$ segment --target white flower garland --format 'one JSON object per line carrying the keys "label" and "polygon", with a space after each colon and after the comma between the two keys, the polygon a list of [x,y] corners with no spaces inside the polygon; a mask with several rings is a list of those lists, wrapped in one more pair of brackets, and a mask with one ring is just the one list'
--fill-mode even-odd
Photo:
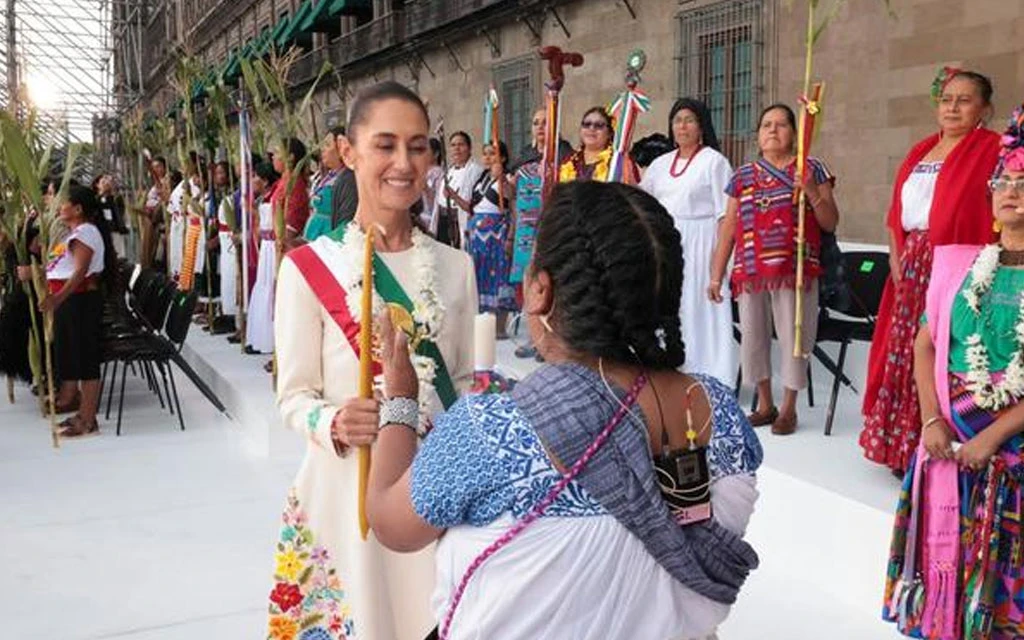
{"label": "white flower garland", "polygon": [[[428,238],[415,227],[412,231],[413,264],[416,275],[415,291],[409,293],[414,307],[412,315],[419,341],[428,340],[436,343],[444,319],[445,309],[437,293],[435,252]],[[347,304],[351,318],[359,318],[361,314],[364,258],[366,235],[354,221],[347,226],[341,246],[345,261],[344,273],[348,280],[342,283],[347,293]],[[421,414],[429,418],[432,408],[436,364],[432,358],[414,353],[414,341],[410,339],[410,354],[419,382],[419,402]],[[374,322],[385,307],[385,302],[375,289],[373,295],[373,308]]]}
{"label": "white flower garland", "polygon": [[[1002,381],[994,383],[989,369],[990,361],[980,333],[976,332],[967,337],[966,357],[968,364],[967,385],[979,407],[992,411],[997,411],[1009,405],[1024,395],[1024,295],[1019,302],[1018,320],[1015,326],[1015,334],[1018,345],[1007,366]],[[999,266],[999,256],[1001,249],[999,245],[989,245],[980,253],[971,269],[972,284],[963,293],[966,302],[976,316],[980,315],[981,298],[990,290]]]}

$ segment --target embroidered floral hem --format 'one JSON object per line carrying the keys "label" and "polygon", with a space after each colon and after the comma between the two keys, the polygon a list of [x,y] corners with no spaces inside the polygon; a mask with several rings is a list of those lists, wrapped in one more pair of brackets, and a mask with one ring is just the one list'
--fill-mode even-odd
{"label": "embroidered floral hem", "polygon": [[355,629],[343,585],[331,563],[330,554],[326,548],[318,545],[297,497],[292,490],[282,517],[283,524],[275,557],[274,586],[269,596],[267,640],[347,640],[355,637]]}

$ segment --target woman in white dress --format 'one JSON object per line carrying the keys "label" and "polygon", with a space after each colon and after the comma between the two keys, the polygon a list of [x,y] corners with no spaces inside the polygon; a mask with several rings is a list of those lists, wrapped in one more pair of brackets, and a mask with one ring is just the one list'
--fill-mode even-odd
{"label": "woman in white dress", "polygon": [[236,315],[238,308],[237,284],[238,280],[238,253],[233,240],[240,209],[236,191],[232,192],[229,188],[229,179],[232,169],[229,163],[221,161],[215,165],[214,176],[215,184],[221,192],[217,210],[218,242],[220,250],[218,256],[218,270],[220,282],[220,291],[221,311],[223,316],[232,317]]}
{"label": "woman in white dress", "polygon": [[684,261],[681,318],[683,339],[687,352],[685,371],[709,373],[732,388],[737,372],[737,353],[730,306],[712,304],[705,294],[710,283],[710,269],[720,222],[725,213],[728,197],[725,191],[732,174],[730,163],[719,151],[719,143],[706,105],[698,99],[685,98],[677,101],[670,112],[670,134],[677,148],[659,157],[648,167],[639,186],[656,197],[672,216],[682,239]]}
{"label": "woman in white dress", "polygon": [[422,640],[436,626],[428,606],[433,583],[433,549],[405,556],[384,549],[372,532],[362,541],[358,521],[358,457],[354,448],[375,442],[379,421],[377,401],[357,398],[359,373],[358,336],[366,225],[374,225],[376,250],[373,286],[380,303],[395,302],[405,307],[420,340],[415,358],[422,385],[410,411],[430,415],[454,402],[457,390],[469,388],[473,371],[472,338],[477,301],[473,265],[469,254],[446,247],[414,228],[410,209],[422,196],[430,156],[428,115],[419,97],[400,84],[387,82],[363,89],[352,104],[343,158],[355,175],[359,200],[354,222],[287,253],[279,273],[275,321],[278,362],[277,399],[285,425],[306,437],[307,451],[284,510],[268,613],[268,638]]}
{"label": "woman in white dress", "polygon": [[270,353],[274,351],[274,308],[276,257],[276,237],[274,229],[273,206],[269,198],[265,198],[257,207],[259,220],[258,235],[259,239],[256,278],[250,297],[246,329],[246,344],[250,353]]}

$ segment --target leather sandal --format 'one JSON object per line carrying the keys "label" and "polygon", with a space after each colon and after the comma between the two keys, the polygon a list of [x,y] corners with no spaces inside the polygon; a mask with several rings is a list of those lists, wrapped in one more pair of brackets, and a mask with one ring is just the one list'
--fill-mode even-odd
{"label": "leather sandal", "polygon": [[779,417],[778,407],[772,406],[765,412],[756,411],[748,416],[748,419],[752,427],[760,427],[773,424]]}
{"label": "leather sandal", "polygon": [[81,400],[81,392],[77,392],[71,402],[65,405],[55,404],[55,413],[60,414],[77,412],[80,406]]}
{"label": "leather sandal", "polygon": [[76,416],[72,419],[72,424],[66,428],[60,431],[60,438],[77,438],[99,434],[98,422],[94,420],[89,425],[85,424]]}
{"label": "leather sandal", "polygon": [[774,435],[792,435],[797,429],[797,416],[793,414],[789,416],[778,416],[777,418],[772,424],[771,430]]}

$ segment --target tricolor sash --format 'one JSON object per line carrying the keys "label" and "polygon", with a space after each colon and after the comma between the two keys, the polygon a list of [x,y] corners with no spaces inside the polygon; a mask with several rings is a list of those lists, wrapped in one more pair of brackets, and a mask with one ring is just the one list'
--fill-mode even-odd
{"label": "tricolor sash", "polygon": [[[347,293],[338,281],[331,266],[333,253],[339,250],[339,242],[344,238],[345,224],[326,236],[288,252],[286,257],[296,265],[313,292],[343,333],[358,358],[360,352],[358,341],[360,326],[358,320],[351,316],[347,302]],[[449,408],[457,399],[456,390],[440,350],[434,342],[424,339],[417,346],[416,353],[431,358],[435,363],[434,387],[445,409]],[[374,254],[374,288],[386,303],[400,305],[413,316],[414,305],[394,275],[379,256]],[[380,364],[374,361],[374,376],[381,373]]]}

